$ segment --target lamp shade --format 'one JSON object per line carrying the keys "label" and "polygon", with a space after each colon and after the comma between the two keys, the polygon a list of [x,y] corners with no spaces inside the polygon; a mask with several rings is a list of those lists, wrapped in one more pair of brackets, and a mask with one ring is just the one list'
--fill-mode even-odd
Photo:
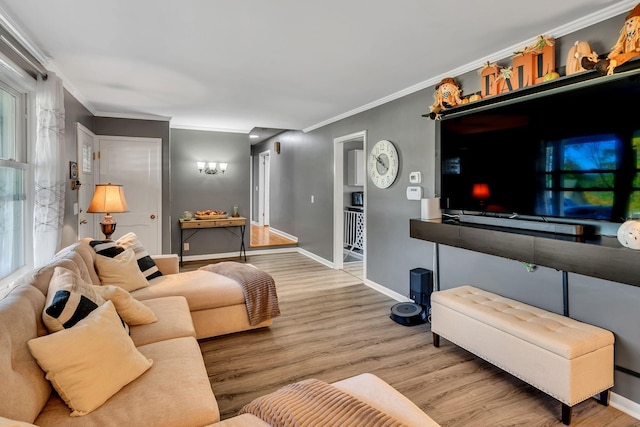
{"label": "lamp shade", "polygon": [[114,184],[108,183],[110,184],[96,184],[93,198],[87,210],[90,213],[117,213],[128,212],[128,208],[124,194],[122,185]]}
{"label": "lamp shade", "polygon": [[477,184],[473,184],[472,193],[472,197],[478,199],[486,199],[490,197],[490,193],[488,184],[484,183],[475,183]]}

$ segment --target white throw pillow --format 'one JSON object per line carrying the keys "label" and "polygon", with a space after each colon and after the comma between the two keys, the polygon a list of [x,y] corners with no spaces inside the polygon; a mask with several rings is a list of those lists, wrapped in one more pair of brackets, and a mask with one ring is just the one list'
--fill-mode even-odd
{"label": "white throw pillow", "polygon": [[136,260],[134,251],[131,249],[127,249],[113,258],[96,254],[95,266],[102,285],[116,285],[130,292],[150,285],[139,268]]}
{"label": "white throw pillow", "polygon": [[157,317],[150,308],[134,298],[126,291],[118,286],[108,285],[102,286],[94,286],[94,289],[103,299],[112,301],[118,313],[125,322],[130,325],[142,325],[152,323],[157,321]]}
{"label": "white throw pillow", "polygon": [[146,279],[150,280],[156,277],[162,276],[162,274],[157,267],[154,260],[153,260],[140,241],[135,233],[130,232],[117,239],[116,244],[125,249],[132,249],[136,255],[136,259],[139,267]]}
{"label": "white throw pillow", "polygon": [[66,268],[60,267],[56,267],[50,280],[47,295],[47,300],[42,316],[43,321],[49,332],[56,332],[71,327],[86,316],[92,311],[105,302],[103,298],[95,292],[93,285],[86,282],[76,273]]}
{"label": "white throw pillow", "polygon": [[152,360],[148,359],[137,350],[131,339],[122,327],[122,323],[111,301],[107,301],[71,328],[37,338],[28,341],[28,346],[32,354],[46,374],[47,378],[67,405],[72,409],[71,416],[83,416],[99,407],[122,388],[137,378],[152,366]]}

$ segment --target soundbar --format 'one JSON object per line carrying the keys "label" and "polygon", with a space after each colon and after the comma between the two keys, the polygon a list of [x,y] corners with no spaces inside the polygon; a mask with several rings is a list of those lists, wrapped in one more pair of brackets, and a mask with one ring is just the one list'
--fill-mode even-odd
{"label": "soundbar", "polygon": [[566,224],[538,221],[513,219],[511,218],[495,217],[476,215],[467,215],[461,214],[458,219],[462,223],[467,223],[498,226],[503,227],[545,232],[578,236],[583,235],[584,231],[584,226],[577,224]]}

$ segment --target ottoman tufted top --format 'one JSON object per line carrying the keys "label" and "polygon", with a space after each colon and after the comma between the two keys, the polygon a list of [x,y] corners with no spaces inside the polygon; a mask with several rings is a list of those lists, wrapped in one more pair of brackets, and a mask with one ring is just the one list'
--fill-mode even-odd
{"label": "ottoman tufted top", "polygon": [[446,290],[433,292],[431,296],[432,304],[436,303],[458,312],[545,349],[567,359],[572,359],[614,343],[614,335],[610,331],[532,306],[467,285]]}

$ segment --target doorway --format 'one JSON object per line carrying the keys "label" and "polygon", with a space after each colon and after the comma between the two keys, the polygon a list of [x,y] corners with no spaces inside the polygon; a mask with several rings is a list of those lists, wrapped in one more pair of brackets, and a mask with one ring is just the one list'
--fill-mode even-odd
{"label": "doorway", "polygon": [[[362,205],[361,223],[357,225],[361,234],[358,237],[363,250],[361,262],[345,263],[345,214],[347,207],[351,206],[350,192],[345,193],[345,187],[348,183],[345,174],[346,161],[353,160],[349,154],[345,155],[347,147],[356,142],[361,142],[362,153],[366,153],[367,142],[366,131],[361,131],[334,139],[334,228],[333,232],[334,238],[334,245],[333,256],[335,269],[347,269],[351,272],[357,269],[362,277],[366,271],[366,218],[366,176],[362,183],[363,207]],[[366,156],[357,156],[357,164],[351,165],[359,167],[366,171]]]}
{"label": "doorway", "polygon": [[269,187],[270,189],[270,151],[268,150],[259,154],[258,188],[259,186],[258,197],[258,226],[268,226],[270,223],[269,218],[270,196]]}

